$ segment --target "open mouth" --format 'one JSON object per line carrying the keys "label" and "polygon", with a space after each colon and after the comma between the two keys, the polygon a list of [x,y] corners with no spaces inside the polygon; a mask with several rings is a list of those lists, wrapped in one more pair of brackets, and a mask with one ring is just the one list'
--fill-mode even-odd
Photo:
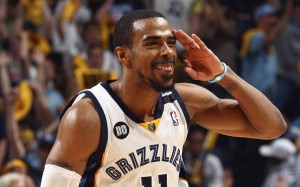
{"label": "open mouth", "polygon": [[170,71],[174,69],[174,65],[172,64],[157,64],[155,67],[156,69],[166,71]]}

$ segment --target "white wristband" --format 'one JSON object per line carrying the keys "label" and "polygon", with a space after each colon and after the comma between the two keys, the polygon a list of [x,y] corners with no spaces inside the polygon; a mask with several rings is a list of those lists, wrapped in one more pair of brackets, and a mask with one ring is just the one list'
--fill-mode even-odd
{"label": "white wristband", "polygon": [[221,62],[224,68],[223,72],[220,74],[214,77],[215,78],[207,82],[211,83],[214,83],[219,81],[222,80],[222,79],[225,75],[227,72],[227,65],[223,62]]}
{"label": "white wristband", "polygon": [[78,187],[81,179],[81,176],[75,172],[66,169],[55,165],[47,164],[46,163],[45,168],[43,174],[41,183],[41,187]]}

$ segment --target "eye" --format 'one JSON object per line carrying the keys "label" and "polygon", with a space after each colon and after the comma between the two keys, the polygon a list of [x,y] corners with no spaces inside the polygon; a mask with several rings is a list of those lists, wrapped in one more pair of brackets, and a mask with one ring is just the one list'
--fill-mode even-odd
{"label": "eye", "polygon": [[157,42],[149,42],[145,45],[148,46],[152,47],[150,46],[156,46],[157,44]]}
{"label": "eye", "polygon": [[173,41],[169,41],[168,44],[170,46],[175,46],[176,45],[176,41],[175,40]]}

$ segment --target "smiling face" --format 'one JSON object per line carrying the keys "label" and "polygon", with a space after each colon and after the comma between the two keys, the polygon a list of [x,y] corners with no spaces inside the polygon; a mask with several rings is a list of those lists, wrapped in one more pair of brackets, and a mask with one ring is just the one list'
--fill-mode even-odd
{"label": "smiling face", "polygon": [[173,86],[173,75],[174,71],[175,63],[177,56],[175,44],[176,44],[176,39],[172,32],[171,28],[166,19],[162,18],[148,18],[134,22],[133,27],[134,31],[134,35],[132,43],[130,50],[132,57],[132,68],[138,79],[141,86],[146,86],[158,92],[170,90]]}

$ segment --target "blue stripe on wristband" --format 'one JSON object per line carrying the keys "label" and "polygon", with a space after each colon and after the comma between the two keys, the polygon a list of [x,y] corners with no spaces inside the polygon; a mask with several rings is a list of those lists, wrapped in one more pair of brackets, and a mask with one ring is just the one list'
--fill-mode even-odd
{"label": "blue stripe on wristband", "polygon": [[227,65],[223,62],[221,62],[224,67],[224,69],[222,73],[214,77],[215,78],[207,82],[211,83],[214,83],[219,81],[222,80],[222,79],[225,75],[227,72]]}

